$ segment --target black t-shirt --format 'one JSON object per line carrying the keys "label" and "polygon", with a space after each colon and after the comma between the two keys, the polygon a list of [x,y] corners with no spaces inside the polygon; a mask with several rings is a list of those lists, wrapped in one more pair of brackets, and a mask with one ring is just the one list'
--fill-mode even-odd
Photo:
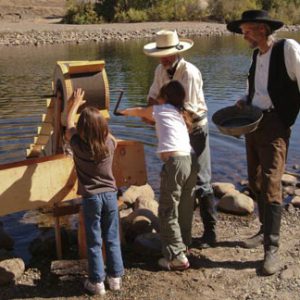
{"label": "black t-shirt", "polygon": [[109,136],[107,137],[106,144],[108,148],[109,152],[108,156],[103,159],[98,164],[94,161],[91,150],[88,144],[83,141],[78,134],[74,134],[71,139],[70,144],[73,151],[73,157],[77,173],[78,179],[78,193],[83,197],[87,197],[103,192],[117,191],[115,180],[112,172],[112,168],[113,154],[116,146],[114,140]]}

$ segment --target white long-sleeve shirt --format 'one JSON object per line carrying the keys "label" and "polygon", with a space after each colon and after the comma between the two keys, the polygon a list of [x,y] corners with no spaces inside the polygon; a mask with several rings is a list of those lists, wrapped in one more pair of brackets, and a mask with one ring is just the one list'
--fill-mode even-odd
{"label": "white long-sleeve shirt", "polygon": [[[257,55],[255,77],[255,93],[252,102],[253,105],[258,107],[264,110],[273,107],[273,105],[270,97],[268,91],[269,66],[272,49],[272,46],[266,53]],[[288,74],[291,79],[292,80],[297,82],[299,90],[300,92],[300,44],[295,41],[291,39],[287,39],[284,45],[284,58],[287,71]]]}
{"label": "white long-sleeve shirt", "polygon": [[[207,112],[207,106],[205,102],[203,90],[203,83],[202,76],[200,71],[197,67],[181,58],[178,64],[174,75],[172,80],[176,80],[180,82],[183,86],[185,90],[186,94],[185,103],[185,108],[189,111],[194,113],[200,117],[204,112]],[[165,68],[160,64],[156,68],[153,82],[148,94],[148,99],[151,98],[156,99],[162,86],[170,82],[170,78],[169,78]]]}

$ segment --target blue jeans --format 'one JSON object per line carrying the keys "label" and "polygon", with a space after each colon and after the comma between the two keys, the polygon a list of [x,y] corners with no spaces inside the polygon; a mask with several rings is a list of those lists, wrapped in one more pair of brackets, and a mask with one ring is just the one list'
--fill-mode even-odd
{"label": "blue jeans", "polygon": [[104,270],[104,266],[102,254],[102,237],[104,241],[107,260],[106,261],[106,271],[108,276],[115,277],[119,277],[124,274],[124,270],[119,237],[119,218],[116,192],[103,192],[83,199],[83,209],[84,215],[87,244],[88,264],[89,280],[94,283],[104,281],[106,275]]}
{"label": "blue jeans", "polygon": [[209,143],[209,138],[208,123],[203,126],[194,130],[190,135],[190,142],[193,149],[197,158],[198,170],[196,188],[196,195],[201,198],[214,193],[211,184],[211,163]]}

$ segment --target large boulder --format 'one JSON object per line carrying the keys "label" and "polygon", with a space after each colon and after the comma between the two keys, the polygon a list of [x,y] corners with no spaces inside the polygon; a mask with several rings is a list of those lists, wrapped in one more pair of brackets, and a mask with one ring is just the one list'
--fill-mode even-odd
{"label": "large boulder", "polygon": [[152,188],[149,184],[145,184],[147,185],[139,186],[135,186],[133,185],[131,186],[123,193],[122,198],[125,203],[132,204],[138,199],[136,198],[143,197],[153,199],[156,197]]}
{"label": "large boulder", "polygon": [[295,196],[291,201],[292,204],[296,207],[300,207],[300,196]]}
{"label": "large boulder", "polygon": [[214,192],[215,196],[219,198],[223,197],[226,193],[229,193],[236,189],[235,188],[234,184],[230,183],[218,182],[216,182],[212,184],[212,185]]}
{"label": "large boulder", "polygon": [[223,196],[219,201],[217,207],[220,210],[224,212],[240,215],[244,215],[248,214],[253,213],[254,209],[254,202],[251,198],[244,194],[240,193],[236,191],[231,192],[233,193],[228,193]]}
{"label": "large boulder", "polygon": [[133,212],[126,217],[122,219],[122,227],[125,237],[128,242],[133,242],[137,235],[151,232],[154,230],[158,232],[159,231],[158,212],[158,205],[157,201],[151,198],[144,196],[139,196],[134,204],[134,208]]}
{"label": "large boulder", "polygon": [[297,180],[298,181],[296,176],[288,174],[285,173],[285,175],[284,173],[281,179],[283,185],[290,185],[295,186],[297,184]]}
{"label": "large boulder", "polygon": [[9,259],[1,261],[0,262],[0,286],[3,285],[7,285],[14,282],[19,279],[24,272],[25,270],[25,265],[23,260],[19,258],[12,258],[14,259]]}

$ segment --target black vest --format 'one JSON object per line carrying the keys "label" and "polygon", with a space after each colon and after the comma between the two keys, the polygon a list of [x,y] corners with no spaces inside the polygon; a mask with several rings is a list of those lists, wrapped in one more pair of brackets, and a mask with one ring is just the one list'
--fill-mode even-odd
{"label": "black vest", "polygon": [[[300,106],[300,95],[297,82],[291,80],[287,72],[284,60],[284,49],[285,39],[277,41],[273,46],[270,59],[268,85],[268,92],[275,109],[283,123],[288,127],[292,126],[294,123],[298,114]],[[253,53],[253,59],[248,76],[249,89],[248,100],[248,104],[251,104],[255,91],[255,77],[256,59],[259,51],[257,48]]]}

